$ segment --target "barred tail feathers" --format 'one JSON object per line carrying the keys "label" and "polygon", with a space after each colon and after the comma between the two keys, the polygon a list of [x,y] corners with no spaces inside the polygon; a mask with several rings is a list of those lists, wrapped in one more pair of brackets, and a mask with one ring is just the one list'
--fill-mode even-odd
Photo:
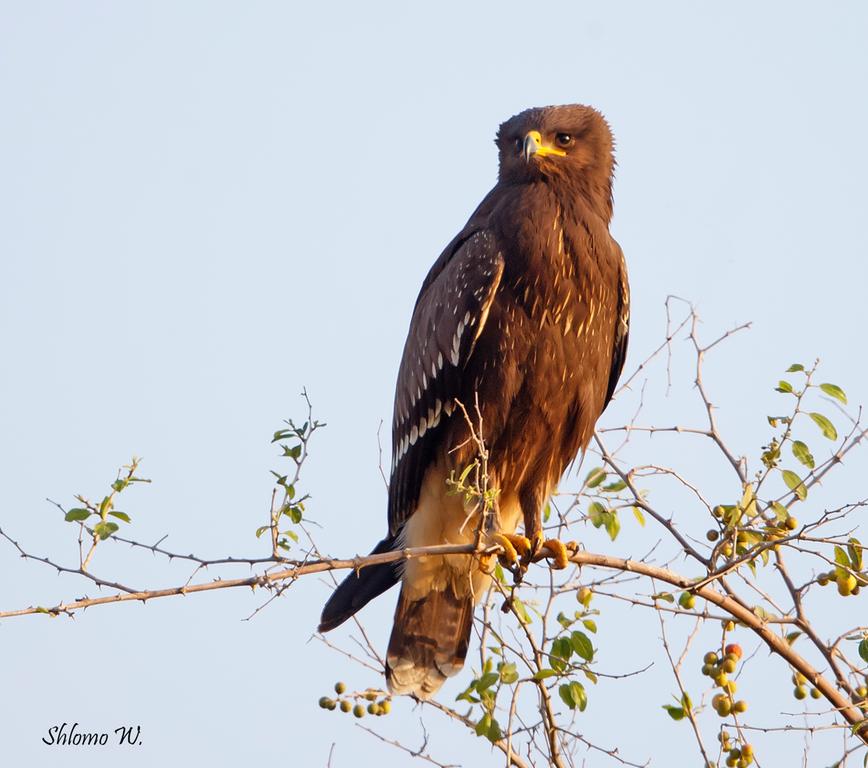
{"label": "barred tail feathers", "polygon": [[474,602],[471,594],[457,596],[450,585],[443,591],[433,591],[416,601],[407,597],[403,588],[397,604],[392,632],[387,652],[386,677],[389,690],[394,694],[413,694],[423,699],[430,699],[448,678],[456,674],[462,669],[467,653],[473,616]]}

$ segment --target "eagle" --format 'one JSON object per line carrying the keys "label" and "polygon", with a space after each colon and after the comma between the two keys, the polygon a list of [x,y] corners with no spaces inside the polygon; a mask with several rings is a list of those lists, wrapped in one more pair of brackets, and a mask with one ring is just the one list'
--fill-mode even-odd
{"label": "eagle", "polygon": [[[613,137],[605,118],[591,106],[566,105],[527,109],[502,123],[495,138],[499,154],[498,181],[429,270],[415,304],[397,378],[392,429],[392,457],[388,496],[388,533],[371,554],[438,544],[498,543],[527,562],[547,543],[561,568],[567,564],[563,543],[543,540],[541,513],[567,467],[588,444],[596,422],[611,399],[625,360],[629,326],[629,287],[623,251],[608,231],[613,209]],[[427,699],[462,668],[468,649],[474,606],[489,586],[490,575],[477,556],[463,554],[420,557],[357,569],[338,586],[323,609],[319,631],[332,630],[394,584],[402,583],[384,667],[389,691]],[[455,493],[454,480],[479,454],[475,425],[481,426],[490,487],[497,489],[494,511],[474,517],[464,494]],[[515,533],[522,522],[524,537]]]}

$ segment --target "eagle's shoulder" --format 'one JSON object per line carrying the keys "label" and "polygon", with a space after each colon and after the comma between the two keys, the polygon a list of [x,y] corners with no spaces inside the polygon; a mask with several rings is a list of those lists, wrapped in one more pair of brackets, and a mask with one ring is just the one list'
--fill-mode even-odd
{"label": "eagle's shoulder", "polygon": [[392,427],[392,458],[389,494],[389,530],[395,533],[413,509],[418,497],[425,471],[436,459],[443,437],[442,423],[451,416],[456,398],[463,397],[466,378],[463,374],[485,325],[504,271],[504,255],[496,236],[490,229],[467,226],[440,257],[430,271],[416,302],[398,373]]}

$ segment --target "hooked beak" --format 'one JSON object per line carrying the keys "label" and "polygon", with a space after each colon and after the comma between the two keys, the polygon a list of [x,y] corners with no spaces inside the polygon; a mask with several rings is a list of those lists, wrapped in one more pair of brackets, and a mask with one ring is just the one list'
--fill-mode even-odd
{"label": "hooked beak", "polygon": [[523,156],[527,163],[532,156],[544,157],[549,156],[565,156],[567,152],[544,144],[539,131],[534,130],[527,133],[524,140],[523,147]]}

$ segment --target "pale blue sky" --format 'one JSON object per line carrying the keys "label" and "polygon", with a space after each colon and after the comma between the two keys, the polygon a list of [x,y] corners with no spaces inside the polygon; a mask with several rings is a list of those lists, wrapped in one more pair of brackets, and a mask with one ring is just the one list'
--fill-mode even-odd
{"label": "pale blue sky", "polygon": [[[336,555],[365,550],[385,531],[385,495],[377,467],[377,427],[390,419],[394,379],[412,304],[427,268],[496,179],[495,129],[502,120],[528,106],[570,102],[592,103],[607,115],[617,139],[614,233],[627,255],[633,289],[633,335],[628,369],[662,339],[664,296],[675,293],[697,302],[710,333],[750,319],[756,325],[712,366],[725,425],[756,447],[774,396],[768,386],[792,360],[822,355],[829,378],[848,387],[853,402],[868,401],[864,344],[868,151],[868,11],[862,3],[574,3],[303,4],[271,2],[6,2],[0,8],[0,465],[4,498],[0,523],[30,548],[75,563],[73,534],[44,499],[100,494],[117,467],[136,452],[153,486],[135,489],[125,503],[138,537],[213,555],[259,551],[253,533],[267,510],[274,453],[268,438],[284,417],[303,413],[298,392],[306,386],[327,429],[317,437],[306,479],[322,546]],[[361,686],[378,682],[309,639],[327,588],[311,578],[250,622],[240,622],[259,602],[248,591],[92,610],[71,621],[33,617],[0,623],[0,743],[9,765],[178,765],[204,756],[215,766],[280,760],[289,765],[324,766],[335,740],[333,767],[406,765],[407,757],[315,705],[339,676]],[[627,756],[661,765],[697,764],[683,724],[670,723],[659,708],[673,686],[663,668],[657,676],[595,690],[583,730],[609,744],[622,740],[625,699],[634,737]],[[0,541],[0,610],[95,593],[84,585],[18,559]],[[100,728],[140,722],[146,743],[136,751],[51,751],[39,742],[48,726],[66,720]],[[187,570],[106,545],[95,570],[143,587],[184,580]],[[486,745],[429,717],[433,751],[447,761],[485,764]],[[630,613],[613,611],[608,671],[637,666],[616,651],[634,631]],[[403,704],[377,727],[419,745],[418,714]],[[835,488],[845,498],[861,497],[868,461],[859,455]],[[363,614],[378,645],[386,643],[393,596]],[[792,765],[803,747],[798,738],[774,742]],[[677,391],[649,420],[662,421],[680,411]],[[660,535],[649,531],[633,539],[635,555]]]}

